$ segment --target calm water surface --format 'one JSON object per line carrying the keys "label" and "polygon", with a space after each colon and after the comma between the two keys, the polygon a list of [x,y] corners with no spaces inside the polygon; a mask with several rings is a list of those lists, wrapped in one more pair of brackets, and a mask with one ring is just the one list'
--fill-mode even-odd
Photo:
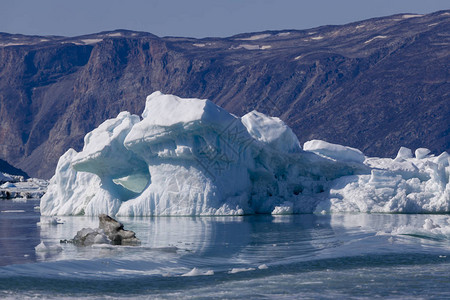
{"label": "calm water surface", "polygon": [[[37,226],[38,222],[44,223],[49,219],[42,217],[34,208],[40,201],[15,202],[0,200],[0,298],[127,298],[134,297],[154,299],[192,298],[261,299],[344,299],[348,298],[369,299],[376,297],[391,298],[442,299],[450,297],[450,225],[449,215],[421,215],[365,214],[273,216],[264,215],[240,217],[201,217],[119,218],[126,228],[135,231],[142,244],[138,247],[110,246],[78,247],[71,244],[60,244],[59,240],[73,238],[77,231],[85,227],[98,227],[98,218],[82,217],[60,217],[65,224]],[[37,253],[34,247],[42,241],[56,249]],[[439,227],[435,230],[423,230],[425,219],[432,219]]]}

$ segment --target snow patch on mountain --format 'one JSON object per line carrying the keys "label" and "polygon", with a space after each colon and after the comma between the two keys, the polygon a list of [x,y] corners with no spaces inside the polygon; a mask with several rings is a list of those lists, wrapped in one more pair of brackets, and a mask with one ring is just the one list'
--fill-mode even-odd
{"label": "snow patch on mountain", "polygon": [[239,38],[236,40],[251,41],[258,40],[267,38],[271,36],[271,34],[256,34],[258,35],[254,35],[246,38]]}
{"label": "snow patch on mountain", "polygon": [[377,39],[385,39],[388,37],[383,35],[379,35],[377,36],[376,36],[364,42],[364,44],[367,44]]}

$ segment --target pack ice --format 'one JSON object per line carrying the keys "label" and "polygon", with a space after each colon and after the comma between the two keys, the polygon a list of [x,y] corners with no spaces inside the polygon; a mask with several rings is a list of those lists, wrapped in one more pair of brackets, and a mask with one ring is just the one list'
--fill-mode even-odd
{"label": "pack ice", "polygon": [[61,157],[47,192],[41,200],[41,215],[97,215],[103,213],[122,216],[217,215],[238,215],[260,213],[284,214],[322,212],[394,212],[411,213],[428,212],[441,213],[450,212],[449,155],[445,152],[438,156],[430,155],[429,150],[422,148],[416,150],[414,156],[410,149],[401,147],[396,158],[369,158],[357,149],[316,140],[306,142],[302,148],[293,131],[279,119],[253,111],[240,118],[229,113],[208,100],[185,99],[156,92],[147,97],[145,109],[141,117],[122,111],[116,118],[107,120],[85,136],[83,150],[78,153],[71,148]]}

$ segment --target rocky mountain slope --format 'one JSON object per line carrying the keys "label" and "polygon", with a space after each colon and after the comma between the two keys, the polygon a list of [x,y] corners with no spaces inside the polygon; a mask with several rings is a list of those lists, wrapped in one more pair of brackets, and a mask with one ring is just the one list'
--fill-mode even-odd
{"label": "rocky mountain slope", "polygon": [[[9,164],[5,161],[1,159],[0,160],[0,173],[4,173],[11,175],[20,176],[24,177],[25,179],[29,178],[28,174],[27,174],[23,171],[20,169],[14,167]],[[1,178],[1,174],[0,175]]]}
{"label": "rocky mountain slope", "polygon": [[427,147],[437,154],[450,148],[450,57],[450,11],[441,11],[427,15],[397,15],[358,22],[340,26],[325,26],[308,30],[288,30],[243,34],[227,38],[204,38],[158,37],[149,33],[120,30],[76,37],[34,36],[0,33],[0,158],[26,171],[30,176],[48,178],[53,174],[59,156],[70,147],[81,150],[84,135],[106,119],[115,116],[124,109],[137,114],[142,112],[146,96],[156,90],[185,97],[207,98],[237,115],[242,115],[254,109],[270,115],[279,117],[292,127],[302,143],[311,139],[321,139],[358,148],[370,156],[393,156],[401,145],[412,148]]}

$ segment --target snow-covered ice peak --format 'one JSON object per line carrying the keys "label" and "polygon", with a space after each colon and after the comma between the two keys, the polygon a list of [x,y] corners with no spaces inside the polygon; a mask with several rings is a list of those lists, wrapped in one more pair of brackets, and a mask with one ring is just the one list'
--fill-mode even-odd
{"label": "snow-covered ice peak", "polygon": [[281,119],[253,111],[240,118],[229,113],[208,100],[191,98],[187,99],[156,92],[148,96],[142,118],[123,111],[115,118],[108,120],[86,135],[83,151],[68,150],[60,159],[55,173],[40,206],[42,215],[97,215],[101,213],[129,216],[178,215],[237,215],[259,213],[283,214],[316,212],[446,212],[450,211],[449,156],[446,152],[438,156],[430,155],[429,150],[422,148],[416,149],[414,157],[411,149],[401,148],[395,159],[367,157],[357,149],[317,140],[306,142],[302,149],[296,136]]}
{"label": "snow-covered ice peak", "polygon": [[277,150],[283,152],[301,152],[301,147],[297,137],[289,127],[280,119],[276,117],[270,117],[256,111],[252,111],[241,118],[241,120],[249,133],[255,140],[271,146]]}

